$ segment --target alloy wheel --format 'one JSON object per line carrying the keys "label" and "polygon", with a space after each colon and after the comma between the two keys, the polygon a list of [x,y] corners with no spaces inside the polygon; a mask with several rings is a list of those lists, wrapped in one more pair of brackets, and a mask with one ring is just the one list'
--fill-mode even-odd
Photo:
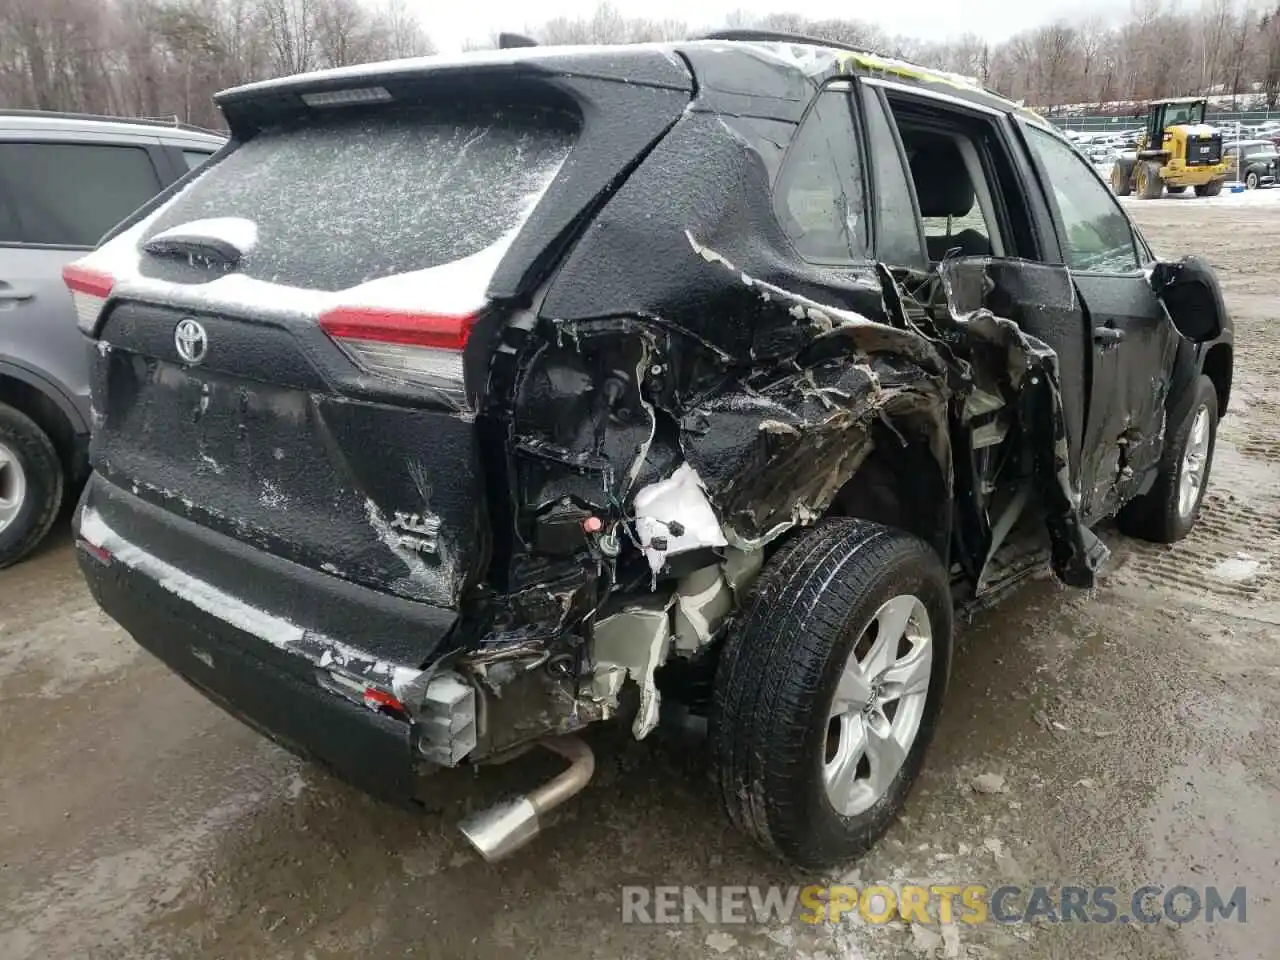
{"label": "alloy wheel", "polygon": [[854,644],[841,674],[830,710],[823,775],[827,796],[835,810],[846,817],[864,812],[885,796],[911,749],[923,717],[933,665],[933,637],[928,613],[922,601],[914,595],[898,595],[881,606]]}

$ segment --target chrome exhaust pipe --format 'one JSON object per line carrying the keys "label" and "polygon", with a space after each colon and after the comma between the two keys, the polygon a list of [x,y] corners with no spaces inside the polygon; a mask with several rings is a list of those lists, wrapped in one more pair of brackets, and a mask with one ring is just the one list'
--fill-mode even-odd
{"label": "chrome exhaust pipe", "polygon": [[560,754],[570,761],[570,766],[562,773],[529,793],[500,803],[466,817],[460,824],[461,831],[474,848],[489,862],[501,860],[529,842],[540,832],[543,820],[548,813],[580,792],[587,784],[594,773],[595,759],[591,748],[578,737],[567,736],[540,740],[538,744]]}

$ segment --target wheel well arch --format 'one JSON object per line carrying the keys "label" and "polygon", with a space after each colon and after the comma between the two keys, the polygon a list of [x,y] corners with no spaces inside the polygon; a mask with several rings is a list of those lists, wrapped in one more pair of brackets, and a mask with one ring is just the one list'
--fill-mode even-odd
{"label": "wheel well arch", "polygon": [[0,371],[0,402],[16,409],[32,420],[50,439],[69,478],[77,472],[75,463],[76,433],[75,428],[57,401],[34,384]]}
{"label": "wheel well arch", "polygon": [[878,421],[872,428],[873,448],[835,497],[828,515],[854,517],[870,520],[913,533],[932,546],[946,567],[949,563],[953,509],[952,483],[940,464],[929,434],[924,432],[903,432]]}
{"label": "wheel well arch", "polygon": [[1233,347],[1227,343],[1216,343],[1208,350],[1201,365],[1201,371],[1213,382],[1218,402],[1218,412],[1220,417],[1227,412],[1230,395],[1233,370]]}

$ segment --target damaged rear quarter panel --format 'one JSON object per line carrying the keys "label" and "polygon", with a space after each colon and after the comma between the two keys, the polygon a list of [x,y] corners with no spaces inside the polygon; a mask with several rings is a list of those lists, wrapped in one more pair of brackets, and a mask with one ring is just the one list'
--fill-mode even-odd
{"label": "damaged rear quarter panel", "polygon": [[[656,445],[671,444],[697,470],[735,545],[759,545],[796,523],[811,522],[823,513],[869,448],[868,424],[900,404],[933,410],[944,440],[929,439],[945,460],[944,373],[941,358],[921,334],[888,324],[879,276],[872,262],[827,269],[799,260],[773,214],[770,165],[739,126],[732,128],[717,116],[690,111],[605,208],[571,253],[544,300],[542,315],[558,331],[581,331],[621,316],[647,345],[647,363],[634,365],[641,378],[634,404],[652,403]],[[626,469],[618,472],[609,496],[619,505],[633,492]],[[888,367],[890,387],[885,385],[878,366],[905,361],[913,368],[910,377]],[[620,365],[633,367],[625,349],[617,349]]]}
{"label": "damaged rear quarter panel", "polygon": [[[683,527],[672,529],[666,564],[636,537],[653,518],[637,517],[636,496],[688,466],[719,520],[727,546],[760,563],[759,549],[791,528],[820,520],[879,444],[911,446],[933,457],[946,506],[935,515],[948,528],[952,490],[952,438],[966,394],[980,388],[1003,398],[1032,444],[1036,486],[1047,506],[1055,570],[1065,582],[1088,586],[1105,551],[1080,523],[1056,353],[1019,327],[1024,315],[1079,312],[1067,271],[1021,261],[953,261],[928,281],[946,288],[940,309],[920,318],[887,268],[870,260],[829,268],[799,258],[775,217],[771,193],[780,153],[781,109],[762,125],[700,111],[695,104],[595,216],[550,282],[540,305],[538,328],[521,350],[512,389],[506,448],[515,526],[507,578],[512,598],[539,597],[544,628],[489,632],[486,644],[577,633],[585,643],[585,670],[626,671],[642,687],[637,736],[652,728],[655,660],[708,643],[723,621],[719,598],[704,605],[714,618],[693,631],[681,627],[679,583],[691,599],[718,587],[717,554],[704,548],[676,557]],[[654,642],[639,645],[631,662],[609,646],[608,637],[629,636],[633,628]],[[597,693],[610,702],[618,690],[596,672]],[[949,528],[930,538],[947,561]],[[662,631],[640,630],[645,619],[661,621]]]}

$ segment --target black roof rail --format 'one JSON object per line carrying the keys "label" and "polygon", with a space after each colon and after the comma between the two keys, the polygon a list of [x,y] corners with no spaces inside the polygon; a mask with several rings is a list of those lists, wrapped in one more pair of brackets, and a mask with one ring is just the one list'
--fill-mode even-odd
{"label": "black roof rail", "polygon": [[135,117],[123,117],[88,113],[21,109],[0,108],[0,117],[25,117],[122,123],[165,128],[208,134],[218,136],[226,136],[222,133],[195,125],[181,122],[175,117],[170,119]]}
{"label": "black roof rail", "polygon": [[696,40],[714,40],[756,42],[778,42],[822,46],[857,53],[875,55],[874,51],[835,40],[803,34],[757,29],[725,29],[705,34],[694,38]]}
{"label": "black roof rail", "polygon": [[[726,29],[712,32],[693,39],[700,40],[719,40],[753,42],[777,42],[814,45],[877,57],[887,56],[870,49],[859,47],[839,41],[808,35],[777,31],[750,29]],[[978,89],[1001,100],[1008,100],[1004,95],[981,84],[977,84]]]}

